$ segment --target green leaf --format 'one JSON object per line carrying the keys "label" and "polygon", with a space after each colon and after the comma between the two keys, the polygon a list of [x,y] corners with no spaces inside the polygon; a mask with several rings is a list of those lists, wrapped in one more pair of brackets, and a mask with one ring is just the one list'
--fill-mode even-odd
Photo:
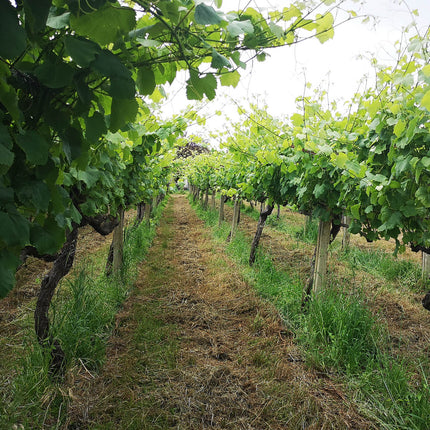
{"label": "green leaf", "polygon": [[386,220],[385,226],[387,230],[392,229],[401,225],[401,219],[402,217],[401,212],[395,211],[397,212],[393,212],[387,221]]}
{"label": "green leaf", "polygon": [[190,70],[190,78],[187,82],[187,98],[190,100],[201,100],[205,94],[211,101],[215,96],[215,90],[217,86],[217,82],[215,77],[211,74],[207,74],[204,78],[200,78],[198,72],[194,70]]}
{"label": "green leaf", "polygon": [[217,8],[221,8],[222,4],[222,0],[214,0],[215,2],[215,4]]}
{"label": "green leaf", "polygon": [[89,40],[74,36],[66,36],[64,39],[64,43],[66,52],[77,64],[83,67],[89,66],[95,59],[97,54],[101,53],[101,49],[99,45]]}
{"label": "green leaf", "polygon": [[235,62],[235,64],[243,69],[247,68],[246,67],[246,63],[241,61],[240,53],[238,50],[231,55],[231,59]]}
{"label": "green leaf", "polygon": [[110,3],[106,3],[103,7],[91,13],[81,14],[78,16],[72,15],[70,19],[70,26],[78,35],[86,36],[101,45],[106,45],[114,42],[122,36],[128,34],[135,26],[135,12],[132,8],[114,6]]}
{"label": "green leaf", "polygon": [[92,68],[105,76],[111,77],[115,76],[120,77],[127,79],[131,77],[131,73],[128,68],[124,65],[118,57],[108,50],[104,50],[96,55],[96,59],[94,61],[91,65]]}
{"label": "green leaf", "polygon": [[59,57],[52,56],[48,59],[41,65],[35,69],[35,74],[41,83],[50,88],[61,88],[70,85],[75,71],[70,65],[62,61]]}
{"label": "green leaf", "polygon": [[330,39],[334,37],[334,32],[333,27],[334,19],[331,13],[329,12],[324,15],[317,15],[317,19],[315,23],[316,25],[316,36],[321,43],[323,43]]}
{"label": "green leaf", "polygon": [[423,157],[421,160],[421,162],[425,168],[429,168],[430,166],[430,157]]}
{"label": "green leaf", "polygon": [[18,99],[17,94],[14,87],[8,84],[7,79],[10,75],[10,71],[6,63],[1,62],[0,65],[0,102],[4,105],[11,116],[15,121],[19,121],[21,114],[21,112],[18,106]]}
{"label": "green leaf", "polygon": [[39,212],[47,212],[51,198],[50,190],[46,184],[42,181],[32,181],[24,184],[24,185],[15,191],[19,200],[27,206],[33,205]]}
{"label": "green leaf", "polygon": [[430,185],[429,187],[425,186],[420,186],[422,187],[419,187],[415,194],[416,198],[420,201],[423,206],[427,208],[430,208]]}
{"label": "green leaf", "polygon": [[73,176],[78,180],[82,181],[90,188],[94,186],[100,177],[101,173],[101,171],[95,168],[90,167],[88,166],[85,171],[82,170],[78,170],[74,169],[73,172]]}
{"label": "green leaf", "polygon": [[220,76],[220,81],[222,86],[232,86],[234,89],[238,84],[239,82],[241,77],[238,71],[236,69],[235,71],[226,73],[222,73]]}
{"label": "green leaf", "polygon": [[138,70],[136,83],[140,94],[143,95],[151,95],[154,91],[156,87],[155,75],[153,70],[150,68],[141,68]]}
{"label": "green leaf", "polygon": [[10,213],[0,212],[0,241],[11,247],[15,246],[19,246],[21,247],[29,243],[29,234],[30,230],[28,221],[21,215],[17,213]]}
{"label": "green leaf", "polygon": [[425,107],[429,112],[430,110],[430,90],[428,90],[425,94],[421,101],[421,106]]}
{"label": "green leaf", "polygon": [[0,57],[12,59],[18,56],[23,52],[27,45],[26,38],[26,32],[20,25],[18,18],[16,9],[12,6],[8,0],[0,0]]}
{"label": "green leaf", "polygon": [[222,20],[218,13],[212,7],[207,5],[203,3],[201,3],[196,6],[194,14],[195,21],[197,24],[206,25],[219,24]]}
{"label": "green leaf", "polygon": [[49,143],[41,135],[34,131],[27,131],[22,134],[16,135],[16,141],[23,151],[25,152],[27,160],[30,164],[39,165],[45,165],[48,159],[49,147]]}
{"label": "green leaf", "polygon": [[335,163],[338,168],[344,168],[346,163],[348,160],[348,155],[345,153],[341,152],[335,156]]}
{"label": "green leaf", "polygon": [[284,35],[284,31],[282,27],[272,22],[270,22],[269,25],[269,27],[271,31],[278,39],[282,39]]}
{"label": "green leaf", "polygon": [[69,162],[69,163],[78,158],[82,154],[83,138],[82,133],[77,129],[73,127],[69,127],[61,133],[61,137],[63,150]]}
{"label": "green leaf", "polygon": [[417,216],[418,212],[412,201],[408,201],[406,205],[402,206],[400,209],[403,214],[407,217]]}
{"label": "green leaf", "polygon": [[249,19],[244,21],[234,21],[228,24],[227,29],[228,33],[233,37],[240,36],[238,35],[245,34],[250,34],[254,33],[254,27]]}
{"label": "green leaf", "polygon": [[38,224],[32,224],[30,232],[30,237],[32,245],[35,246],[39,253],[44,254],[55,254],[60,248],[64,242],[65,238],[65,232],[64,228],[59,227],[57,223],[52,217],[46,219],[44,225],[42,226]]}
{"label": "green leaf", "polygon": [[317,184],[314,188],[313,193],[316,198],[318,198],[324,194],[327,188],[325,184]]}
{"label": "green leaf", "polygon": [[111,109],[110,124],[109,131],[116,132],[130,122],[133,122],[137,114],[138,110],[138,102],[134,99],[121,99],[113,98],[112,100]]}
{"label": "green leaf", "polygon": [[402,134],[406,127],[406,122],[400,119],[394,127],[394,134],[398,137],[400,137]]}
{"label": "green leaf", "polygon": [[357,204],[352,206],[351,206],[350,210],[353,217],[354,218],[359,220],[360,218],[360,210],[361,204]]}
{"label": "green leaf", "polygon": [[423,74],[427,77],[429,77],[430,75],[430,64],[426,64],[428,65],[425,65],[422,69]]}
{"label": "green leaf", "polygon": [[291,5],[291,6],[287,8],[287,7],[283,9],[282,16],[282,17],[284,21],[288,21],[292,19],[293,18],[301,18],[302,15],[300,9],[296,8],[298,7],[294,5]]}
{"label": "green leaf", "polygon": [[49,27],[56,29],[62,29],[68,26],[70,21],[70,12],[65,11],[61,9],[55,7],[51,7],[46,24]]}
{"label": "green leaf", "polygon": [[29,32],[35,35],[44,29],[46,24],[52,1],[53,0],[24,0],[25,20],[27,30],[31,30]]}
{"label": "green leaf", "polygon": [[107,128],[104,117],[100,112],[94,112],[93,116],[86,118],[86,138],[90,143],[94,143],[102,136],[107,132]]}
{"label": "green leaf", "polygon": [[13,287],[15,283],[15,273],[20,261],[18,257],[8,249],[2,249],[0,252],[0,298],[4,298],[9,292]]}
{"label": "green leaf", "polygon": [[8,149],[1,143],[0,144],[0,164],[9,167],[13,164],[14,158],[14,153],[12,152]]}
{"label": "green leaf", "polygon": [[114,76],[110,78],[111,85],[109,90],[109,94],[113,97],[125,99],[134,99],[136,94],[135,89],[135,83],[133,79]]}
{"label": "green leaf", "polygon": [[227,68],[231,68],[231,65],[228,59],[224,56],[220,54],[214,49],[212,51],[212,56],[211,67],[215,68],[216,69],[221,69],[225,67]]}

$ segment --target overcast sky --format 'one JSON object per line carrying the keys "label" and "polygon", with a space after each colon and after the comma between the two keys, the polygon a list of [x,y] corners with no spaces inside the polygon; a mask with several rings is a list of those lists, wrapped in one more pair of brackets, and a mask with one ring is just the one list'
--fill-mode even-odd
{"label": "overcast sky", "polygon": [[[284,47],[270,50],[270,56],[263,62],[254,62],[248,65],[246,70],[241,72],[242,78],[237,88],[219,89],[215,100],[208,103],[200,112],[208,118],[206,128],[194,127],[189,131],[207,137],[210,131],[225,127],[226,119],[213,114],[217,109],[235,119],[237,109],[229,97],[242,104],[254,98],[262,105],[266,103],[270,114],[281,117],[296,112],[295,99],[303,93],[305,82],[309,82],[315,87],[320,86],[328,90],[330,99],[347,100],[357,91],[360,79],[365,75],[369,75],[370,84],[374,74],[369,61],[372,56],[376,56],[379,62],[387,64],[395,58],[394,43],[402,38],[402,29],[415,19],[422,34],[430,24],[430,0],[366,0],[362,6],[349,0],[344,8],[356,10],[360,14],[375,17],[376,21],[372,19],[367,24],[363,24],[361,19],[348,22],[337,28],[333,39],[323,44],[316,39],[311,39],[290,47]],[[168,88],[169,98],[163,109],[166,115],[176,114],[191,103],[185,99],[185,76],[175,81],[173,88]],[[250,6],[261,8],[270,4],[281,9],[289,5],[290,1],[272,0],[254,0]],[[234,9],[234,5],[243,7],[249,2],[225,0],[223,8]],[[408,9],[420,12],[418,17],[412,17]]]}

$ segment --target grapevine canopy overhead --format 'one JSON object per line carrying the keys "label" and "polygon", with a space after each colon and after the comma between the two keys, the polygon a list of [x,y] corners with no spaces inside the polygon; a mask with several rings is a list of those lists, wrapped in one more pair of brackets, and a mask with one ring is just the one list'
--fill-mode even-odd
{"label": "grapevine canopy overhead", "polygon": [[[151,114],[148,102],[150,96],[155,103],[163,95],[162,84],[173,82],[179,70],[188,70],[187,95],[189,99],[214,98],[218,85],[236,86],[240,77],[239,70],[252,58],[264,59],[264,49],[295,43],[309,36],[315,36],[322,42],[333,36],[334,19],[332,12],[343,1],[326,0],[318,4],[299,2],[264,16],[253,8],[227,14],[215,9],[221,5],[221,0],[215,1],[215,7],[191,0],[124,1],[90,0],[16,0],[0,0],[0,296],[5,295],[12,287],[21,249],[25,246],[35,247],[39,253],[54,254],[63,244],[66,230],[87,215],[93,215],[125,204],[125,196],[133,194],[104,177],[104,172],[109,172],[110,178],[123,178],[121,183],[130,185],[131,181],[124,176],[135,154],[155,155],[160,149],[160,139],[171,140],[181,127],[168,126],[159,133],[153,120],[150,128],[147,124]],[[130,149],[130,145],[143,147],[142,151]],[[167,137],[166,130],[175,130]],[[252,53],[244,58],[244,51]]]}

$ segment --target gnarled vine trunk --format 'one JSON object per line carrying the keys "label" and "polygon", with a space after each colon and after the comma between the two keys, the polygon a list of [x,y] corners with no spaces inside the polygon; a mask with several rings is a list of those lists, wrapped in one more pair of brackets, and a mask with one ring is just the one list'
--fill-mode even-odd
{"label": "gnarled vine trunk", "polygon": [[220,200],[219,215],[218,226],[220,227],[225,217],[224,209],[224,205],[227,199],[228,198],[224,195],[221,195]]}
{"label": "gnarled vine trunk", "polygon": [[261,211],[255,235],[251,245],[251,248],[249,260],[249,265],[251,266],[254,264],[255,260],[256,253],[259,243],[264,227],[266,221],[268,216],[273,212],[274,206],[272,205],[268,205],[265,210]]}
{"label": "gnarled vine trunk", "polygon": [[[113,231],[113,236],[109,251],[105,269],[106,276],[110,276],[112,273],[117,273],[121,270],[122,266],[123,259],[124,231],[124,211],[121,207],[118,214],[119,216],[119,222]],[[146,215],[150,210],[150,205],[146,204],[145,217],[146,219]]]}
{"label": "gnarled vine trunk", "polygon": [[70,270],[73,265],[75,255],[78,232],[78,226],[74,224],[72,230],[68,232],[65,242],[54,263],[52,268],[42,281],[34,314],[35,330],[38,341],[40,345],[50,351],[51,356],[50,365],[50,372],[54,375],[61,375],[64,370],[64,365],[65,355],[58,340],[53,338],[50,333],[49,308],[54,294],[59,282]]}

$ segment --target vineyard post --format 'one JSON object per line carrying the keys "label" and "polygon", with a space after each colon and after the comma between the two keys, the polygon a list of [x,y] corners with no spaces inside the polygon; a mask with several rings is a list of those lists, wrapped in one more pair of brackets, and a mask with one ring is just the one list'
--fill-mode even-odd
{"label": "vineyard post", "polygon": [[145,222],[148,227],[150,226],[150,221],[152,209],[152,203],[151,203],[148,201],[145,206]]}
{"label": "vineyard post", "polygon": [[344,251],[348,250],[350,243],[350,237],[349,226],[351,222],[351,217],[342,215],[342,222],[343,226],[342,227],[343,231],[342,238],[342,244],[341,248],[343,252]]}
{"label": "vineyard post", "polygon": [[327,271],[328,252],[328,248],[330,241],[331,224],[331,220],[325,221],[320,220],[319,224],[315,258],[315,267],[313,277],[313,281],[312,292],[315,294],[321,291],[325,283]]}
{"label": "vineyard post", "polygon": [[112,265],[113,269],[113,273],[116,274],[120,273],[122,266],[123,262],[124,242],[124,236],[123,232],[124,228],[124,209],[120,207],[119,212],[119,222],[118,226],[114,229],[113,236],[113,263]]}
{"label": "vineyard post", "polygon": [[215,198],[216,192],[214,188],[212,191],[211,202],[211,206],[212,210],[216,210],[216,205]]}
{"label": "vineyard post", "polygon": [[427,253],[423,251],[422,254],[422,276],[423,280],[429,280],[430,278],[430,254]]}
{"label": "vineyard post", "polygon": [[222,194],[221,194],[220,198],[219,215],[218,226],[220,227],[222,223],[224,220],[224,205],[226,200],[226,196]]}
{"label": "vineyard post", "polygon": [[234,200],[234,207],[232,221],[230,235],[229,233],[228,240],[230,241],[232,240],[236,232],[238,224],[241,201],[241,199],[240,198],[236,196]]}
{"label": "vineyard post", "polygon": [[205,191],[204,196],[203,206],[205,210],[208,208],[209,191],[208,187]]}

